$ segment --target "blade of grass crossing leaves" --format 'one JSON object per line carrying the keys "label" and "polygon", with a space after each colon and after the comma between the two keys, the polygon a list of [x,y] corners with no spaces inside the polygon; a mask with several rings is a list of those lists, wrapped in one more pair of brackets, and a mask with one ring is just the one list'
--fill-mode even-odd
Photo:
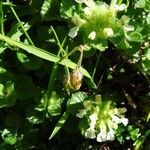
{"label": "blade of grass crossing leaves", "polygon": [[21,42],[19,42],[8,37],[1,34],[0,33],[0,38],[3,42],[4,41],[9,44],[13,46],[15,46],[25,50],[30,53],[46,60],[53,61],[51,62],[55,62],[59,61],[59,58],[58,58],[54,55],[46,51],[45,51],[42,49],[29,45],[25,44]]}
{"label": "blade of grass crossing leaves", "polygon": [[[4,41],[10,45],[18,47],[34,55],[49,61],[54,62],[59,62],[59,64],[65,65],[70,68],[74,69],[76,68],[76,64],[74,63],[68,59],[64,61],[65,60],[60,61],[60,60],[61,59],[56,56],[40,48],[38,48],[34,46],[28,45],[21,42],[19,42],[8,37],[1,34],[0,35],[0,40]],[[88,77],[88,78],[92,79],[90,75],[85,69],[81,67],[80,69],[84,76]]]}
{"label": "blade of grass crossing leaves", "polygon": [[67,119],[68,117],[68,115],[65,111],[64,113],[60,119],[59,120],[52,133],[49,138],[49,140],[53,138],[58,132],[60,130]]}

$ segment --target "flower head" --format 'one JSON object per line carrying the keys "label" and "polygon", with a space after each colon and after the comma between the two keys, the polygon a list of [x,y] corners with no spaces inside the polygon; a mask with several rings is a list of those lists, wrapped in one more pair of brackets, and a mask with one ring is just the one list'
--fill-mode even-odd
{"label": "flower head", "polygon": [[80,117],[82,122],[82,117],[84,121],[82,123],[86,121],[87,125],[88,124],[85,128],[85,124],[82,124],[80,127],[81,131],[82,129],[82,133],[86,138],[90,138],[92,139],[96,138],[98,142],[111,141],[112,141],[115,139],[115,135],[119,126],[119,124],[123,124],[125,127],[128,123],[128,119],[124,117],[124,113],[127,111],[126,108],[116,108],[114,104],[110,101],[102,101],[102,99],[97,96],[95,101],[89,100],[84,102],[82,112],[84,112],[83,110],[85,110],[86,114],[85,112],[84,115],[79,115],[81,112],[80,110],[76,117]]}

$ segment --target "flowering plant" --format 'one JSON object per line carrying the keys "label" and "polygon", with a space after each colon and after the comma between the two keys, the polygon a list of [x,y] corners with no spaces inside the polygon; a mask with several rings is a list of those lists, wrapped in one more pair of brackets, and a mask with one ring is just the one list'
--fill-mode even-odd
{"label": "flowering plant", "polygon": [[70,30],[69,35],[72,38],[76,37],[79,30],[83,32],[84,32],[84,42],[89,44],[89,46],[102,50],[106,50],[105,49],[107,46],[107,39],[112,37],[115,36],[116,32],[118,32],[118,29],[122,29],[122,26],[119,20],[118,18],[117,20],[117,12],[126,9],[126,5],[124,4],[118,5],[117,6],[116,1],[112,0],[110,5],[108,5],[105,3],[101,2],[97,2],[97,3],[92,0],[76,0],[76,2],[85,4],[85,6],[80,14],[78,14],[75,12],[72,18],[72,21],[75,26]]}
{"label": "flowering plant", "polygon": [[128,120],[129,119],[125,118],[124,113],[127,111],[126,108],[116,108],[112,101],[106,101],[102,100],[100,95],[96,95],[95,100],[95,101],[88,100],[83,102],[84,109],[79,110],[79,112],[76,116],[80,118],[81,118],[80,124],[80,128],[82,133],[86,138],[95,139],[95,137],[98,142],[110,141],[112,141],[115,139],[115,135],[119,126],[121,123],[125,126],[128,124]]}

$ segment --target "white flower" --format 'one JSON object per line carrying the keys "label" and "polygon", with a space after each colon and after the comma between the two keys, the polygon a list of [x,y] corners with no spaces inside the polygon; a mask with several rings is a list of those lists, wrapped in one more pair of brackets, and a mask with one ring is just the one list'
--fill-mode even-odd
{"label": "white flower", "polygon": [[105,130],[101,130],[101,131],[97,136],[97,142],[103,142],[107,140],[107,132]]}
{"label": "white flower", "polygon": [[98,118],[97,114],[95,113],[93,113],[93,114],[89,116],[90,120],[92,121],[96,121]]}
{"label": "white flower", "polygon": [[76,37],[77,35],[78,30],[79,32],[79,28],[77,27],[72,27],[74,28],[70,28],[72,29],[70,30],[68,35],[72,38]]}
{"label": "white flower", "polygon": [[126,118],[122,118],[121,121],[125,127],[128,123],[128,119]]}
{"label": "white flower", "polygon": [[117,3],[117,0],[112,0],[111,3],[111,7],[115,7],[113,8],[118,11],[122,11],[126,9],[128,7],[124,4],[119,5],[115,4]]}
{"label": "white flower", "polygon": [[88,7],[92,7],[95,6],[95,2],[92,0],[74,0],[78,3],[85,3]]}
{"label": "white flower", "polygon": [[121,114],[127,112],[127,109],[124,107],[120,108],[118,108],[119,113]]}
{"label": "white flower", "polygon": [[128,124],[128,119],[126,118],[120,118],[117,116],[112,116],[112,120],[116,123],[118,124],[123,123],[124,127],[125,126]]}
{"label": "white flower", "polygon": [[114,137],[115,131],[112,129],[111,128],[107,134],[107,140],[112,141],[115,139],[115,135]]}
{"label": "white flower", "polygon": [[91,8],[95,8],[96,4],[93,0],[85,0],[85,4],[90,8],[93,9]]}
{"label": "white flower", "polygon": [[122,123],[120,118],[119,117],[114,115],[113,117],[112,115],[112,119],[115,123],[119,124]]}
{"label": "white flower", "polygon": [[96,32],[94,31],[90,33],[88,37],[89,39],[94,40],[96,36]]}
{"label": "white flower", "polygon": [[83,3],[87,0],[74,0],[78,3]]}
{"label": "white flower", "polygon": [[103,33],[106,37],[110,37],[114,35],[114,33],[112,29],[113,28],[105,28],[103,29]]}
{"label": "white flower", "polygon": [[88,138],[92,139],[96,138],[95,129],[91,128],[87,129],[87,130],[85,134],[85,137]]}
{"label": "white flower", "polygon": [[87,22],[86,21],[86,20],[80,18],[80,16],[75,13],[73,17],[72,16],[72,21],[76,26],[80,27]]}
{"label": "white flower", "polygon": [[126,32],[133,31],[134,31],[134,26],[132,26],[126,25],[125,27],[124,25],[124,29]]}
{"label": "white flower", "polygon": [[112,121],[113,120],[108,120],[107,123],[108,128],[111,129],[117,129],[118,128],[118,124]]}
{"label": "white flower", "polygon": [[99,128],[104,131],[108,130],[107,129],[107,127],[104,121],[102,120],[100,123]]}
{"label": "white flower", "polygon": [[83,10],[84,14],[88,16],[90,16],[91,12],[90,8],[89,7],[85,7]]}
{"label": "white flower", "polygon": [[95,113],[93,113],[93,114],[89,116],[90,122],[91,120],[90,124],[90,128],[93,128],[94,130],[96,123],[96,122],[98,118],[97,114]]}
{"label": "white flower", "polygon": [[115,9],[118,11],[122,11],[126,9],[128,7],[124,4],[120,4],[122,5],[115,5]]}

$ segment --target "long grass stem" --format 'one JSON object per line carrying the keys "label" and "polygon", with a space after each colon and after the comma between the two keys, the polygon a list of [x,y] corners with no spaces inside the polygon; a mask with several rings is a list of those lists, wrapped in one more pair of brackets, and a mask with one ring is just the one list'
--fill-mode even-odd
{"label": "long grass stem", "polygon": [[[21,26],[22,30],[27,38],[29,43],[30,43],[30,45],[34,46],[34,44],[31,39],[30,37],[24,28],[24,27],[17,14],[12,6],[10,4],[10,8],[15,17],[18,22],[19,24],[20,22],[20,28]],[[9,3],[9,0],[8,1]]]}

